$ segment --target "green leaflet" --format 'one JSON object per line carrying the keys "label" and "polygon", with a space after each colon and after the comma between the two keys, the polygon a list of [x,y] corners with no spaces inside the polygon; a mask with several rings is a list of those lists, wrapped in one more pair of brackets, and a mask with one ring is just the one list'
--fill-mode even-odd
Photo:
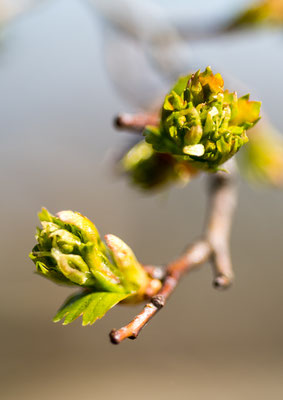
{"label": "green leaflet", "polygon": [[[46,278],[60,285],[67,285],[69,286],[76,285],[68,279],[62,274],[58,271],[50,269],[48,269],[44,263],[37,260],[36,265],[36,272],[37,274]],[[32,254],[31,252],[30,258],[33,258]]]}
{"label": "green leaflet", "polygon": [[188,82],[191,77],[191,75],[186,75],[188,76],[181,76],[176,83],[172,89],[177,95],[181,95],[183,93],[187,86]]}
{"label": "green leaflet", "polygon": [[54,322],[57,322],[65,318],[63,324],[66,325],[72,322],[81,315],[82,317],[82,325],[84,326],[89,324],[91,325],[98,319],[103,317],[107,311],[118,303],[123,300],[129,296],[129,294],[123,293],[98,292],[90,293],[86,292],[82,292],[82,293],[71,295],[59,310],[53,319]]}

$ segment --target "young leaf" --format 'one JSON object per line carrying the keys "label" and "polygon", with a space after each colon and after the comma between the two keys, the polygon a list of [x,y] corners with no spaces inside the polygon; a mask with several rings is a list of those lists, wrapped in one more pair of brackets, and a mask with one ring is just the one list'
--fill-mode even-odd
{"label": "young leaf", "polygon": [[144,288],[149,284],[149,278],[145,270],[137,260],[133,252],[129,246],[119,238],[117,236],[110,234],[107,235],[105,235],[105,240],[108,247],[111,253],[116,264],[122,272],[124,277],[124,285],[127,290],[132,292],[139,291],[141,288],[144,293]]}
{"label": "young leaf", "polygon": [[97,292],[82,292],[82,293],[71,295],[59,310],[53,319],[54,322],[57,322],[65,318],[63,324],[66,325],[72,322],[81,315],[82,317],[82,325],[84,326],[89,324],[93,324],[96,320],[103,317],[108,310],[124,299],[129,296],[129,294],[123,293]]}

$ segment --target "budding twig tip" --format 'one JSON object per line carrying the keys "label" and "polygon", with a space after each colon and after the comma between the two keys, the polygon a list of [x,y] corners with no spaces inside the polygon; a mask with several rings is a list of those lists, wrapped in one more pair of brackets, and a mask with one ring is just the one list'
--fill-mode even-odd
{"label": "budding twig tip", "polygon": [[123,127],[121,116],[120,114],[118,115],[114,118],[113,123],[115,127],[119,128]]}
{"label": "budding twig tip", "polygon": [[232,279],[228,277],[223,275],[224,276],[220,276],[216,277],[214,281],[213,282],[213,286],[217,289],[228,289],[232,284]]}
{"label": "budding twig tip", "polygon": [[116,344],[116,345],[120,343],[120,337],[119,337],[120,335],[116,333],[118,333],[117,330],[114,329],[113,328],[109,334],[110,340],[112,344]]}

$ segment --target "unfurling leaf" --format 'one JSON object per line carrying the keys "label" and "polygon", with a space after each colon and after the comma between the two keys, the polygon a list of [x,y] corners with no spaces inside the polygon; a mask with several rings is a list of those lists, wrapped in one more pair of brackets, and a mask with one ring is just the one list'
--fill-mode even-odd
{"label": "unfurling leaf", "polygon": [[91,325],[98,319],[102,318],[106,312],[118,303],[123,300],[129,296],[129,294],[123,293],[99,292],[95,292],[91,293],[87,292],[84,292],[72,295],[71,295],[59,310],[53,319],[54,323],[64,319],[63,325],[66,325],[72,322],[81,315],[82,317],[82,325],[84,326],[89,324]]}
{"label": "unfurling leaf", "polygon": [[[127,298],[129,302],[135,302],[142,301],[147,294],[147,290],[152,290],[152,286],[158,288],[155,281],[150,278],[136,258],[131,249],[120,239],[113,235],[106,235],[106,245],[101,241],[98,231],[92,222],[79,213],[71,211],[61,211],[55,217],[45,209],[38,214],[42,227],[37,229],[36,238],[38,242],[31,252],[30,257],[35,264],[37,273],[57,283],[84,287],[92,296],[88,297],[84,291],[64,305],[64,314],[69,313],[64,323],[69,323],[83,312],[87,315],[84,320],[92,321],[103,316],[106,311],[118,302]],[[61,315],[63,311],[60,311],[57,317]]]}

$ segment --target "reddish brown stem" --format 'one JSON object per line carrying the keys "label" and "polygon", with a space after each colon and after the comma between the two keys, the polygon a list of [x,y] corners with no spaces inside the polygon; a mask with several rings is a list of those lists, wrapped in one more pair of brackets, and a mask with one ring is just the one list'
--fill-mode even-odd
{"label": "reddish brown stem", "polygon": [[173,291],[184,273],[192,268],[205,262],[209,257],[211,253],[211,249],[208,243],[204,241],[198,241],[181,257],[167,266],[167,274],[161,289],[158,294],[153,297],[149,303],[145,305],[144,309],[126,326],[118,330],[111,330],[110,335],[111,343],[118,344],[127,338],[134,339],[136,338],[141,330],[154,315],[164,306],[166,301]]}
{"label": "reddish brown stem", "polygon": [[[230,173],[219,172],[210,176],[211,183],[210,190],[211,200],[209,210],[208,222],[204,237],[188,248],[183,255],[174,261],[167,265],[165,278],[161,289],[132,321],[127,325],[118,330],[111,330],[110,337],[112,343],[118,344],[127,338],[135,339],[141,330],[154,315],[165,305],[166,301],[177,285],[180,279],[185,273],[202,264],[211,258],[214,265],[215,276],[214,285],[223,288],[227,287],[231,284],[233,276],[232,267],[229,250],[229,236],[233,212],[235,207],[236,200],[236,196],[234,172],[234,165],[231,161],[226,167],[230,169]],[[154,272],[154,267],[148,267]]]}
{"label": "reddish brown stem", "polygon": [[160,266],[147,265],[143,265],[143,267],[151,278],[156,279],[162,280],[165,278],[166,274],[166,270],[164,267]]}

